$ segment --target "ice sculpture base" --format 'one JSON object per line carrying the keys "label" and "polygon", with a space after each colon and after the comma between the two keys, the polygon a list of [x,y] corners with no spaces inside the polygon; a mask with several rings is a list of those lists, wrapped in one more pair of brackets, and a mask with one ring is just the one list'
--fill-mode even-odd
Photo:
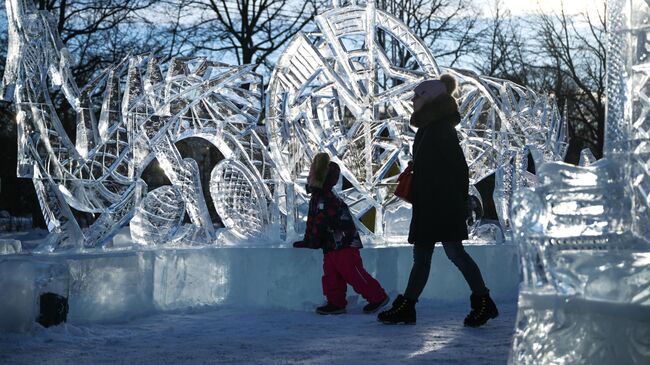
{"label": "ice sculpture base", "polygon": [[650,306],[646,305],[610,302],[599,300],[588,300],[578,297],[536,293],[522,290],[519,297],[516,333],[509,363],[510,364],[650,364]]}
{"label": "ice sculpture base", "polygon": [[[5,255],[0,257],[0,327],[1,331],[29,331],[35,324],[38,308],[37,298],[44,292],[54,292],[69,297],[69,322],[75,324],[126,320],[153,312],[223,305],[285,308],[310,311],[323,301],[321,288],[322,254],[319,250],[275,248],[204,247],[193,249],[165,249],[89,254],[19,255]],[[516,247],[512,245],[467,245],[466,248],[481,268],[495,300],[515,302],[518,290],[519,272]],[[365,248],[361,250],[366,269],[377,278],[391,295],[402,292],[406,285],[412,261],[412,246],[379,248]],[[460,273],[446,257],[442,249],[437,249],[433,257],[431,279],[423,294],[423,298],[453,302],[468,302],[469,290]],[[357,295],[349,287],[348,296]]]}

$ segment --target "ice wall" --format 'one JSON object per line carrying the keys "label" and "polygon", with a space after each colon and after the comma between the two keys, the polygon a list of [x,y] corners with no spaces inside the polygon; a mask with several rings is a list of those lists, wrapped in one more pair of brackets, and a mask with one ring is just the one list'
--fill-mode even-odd
{"label": "ice wall", "polygon": [[[225,248],[206,247],[197,249],[170,249],[91,255],[53,255],[36,258],[23,255],[5,255],[0,260],[0,291],[5,299],[0,302],[0,330],[27,331],[34,326],[38,310],[37,298],[47,290],[70,298],[68,322],[78,324],[112,321],[123,321],[155,311],[180,310],[221,305],[230,305],[240,307],[273,307],[311,311],[324,300],[321,292],[322,252],[318,250],[283,248]],[[515,246],[510,245],[470,245],[467,250],[481,268],[495,300],[513,301],[516,296],[519,277]],[[379,280],[387,291],[393,296],[405,288],[412,262],[412,246],[368,248],[361,250],[366,269]],[[442,249],[437,249],[433,257],[431,281],[421,297],[441,301],[467,303],[470,292],[460,273],[446,258]],[[349,287],[348,294],[352,306],[364,301]]]}

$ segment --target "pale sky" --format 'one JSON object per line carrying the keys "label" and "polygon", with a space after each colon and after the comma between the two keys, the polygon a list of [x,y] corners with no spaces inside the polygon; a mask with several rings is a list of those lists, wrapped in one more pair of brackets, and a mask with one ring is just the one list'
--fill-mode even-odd
{"label": "pale sky", "polygon": [[[513,16],[523,15],[527,13],[535,13],[541,10],[544,12],[558,12],[562,7],[562,3],[566,14],[575,14],[583,12],[586,10],[593,11],[597,9],[603,11],[605,0],[501,0],[504,8],[510,10]],[[494,0],[490,0],[488,1],[484,1],[487,8],[493,7]],[[489,10],[486,14],[490,14]]]}

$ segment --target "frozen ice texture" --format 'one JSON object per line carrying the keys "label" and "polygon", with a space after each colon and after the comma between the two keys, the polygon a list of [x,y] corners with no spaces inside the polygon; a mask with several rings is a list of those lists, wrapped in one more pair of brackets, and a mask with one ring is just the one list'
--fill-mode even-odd
{"label": "frozen ice texture", "polygon": [[[36,326],[35,317],[38,313],[38,297],[45,292],[52,292],[67,297],[69,302],[68,324],[74,325],[104,322],[121,322],[157,311],[179,311],[195,308],[229,305],[237,308],[248,307],[283,308],[311,311],[324,300],[320,283],[321,279],[322,252],[315,250],[278,249],[261,242],[251,242],[257,247],[243,247],[239,241],[236,247],[221,247],[213,246],[110,251],[83,254],[68,252],[40,256],[12,255],[0,256],[0,286],[3,290],[3,299],[0,303],[0,331],[30,331]],[[519,280],[516,247],[512,245],[477,245],[467,247],[468,252],[484,270],[484,277],[490,284],[491,294],[498,300],[514,300]],[[413,258],[411,246],[403,246],[361,250],[365,268],[378,279],[389,293],[396,293],[405,287]],[[427,286],[421,298],[449,301],[466,301],[468,293],[464,280],[441,250],[437,250],[432,259],[432,275],[440,279],[439,285]],[[353,310],[355,303],[359,311],[365,303],[352,289],[347,289]]]}
{"label": "frozen ice texture", "polygon": [[[294,206],[284,205],[280,209],[287,212],[288,231],[298,231],[292,225],[299,220],[297,210],[301,202],[308,199],[303,187],[310,161],[315,153],[326,150],[341,165],[344,182],[339,190],[359,222],[361,233],[373,235],[375,240],[391,240],[408,235],[408,225],[393,224],[395,198],[392,193],[398,176],[411,158],[410,148],[416,131],[409,125],[413,88],[426,79],[436,78],[442,73],[449,73],[459,81],[457,96],[462,117],[458,132],[470,169],[471,184],[475,184],[507,163],[509,154],[526,148],[539,150],[540,161],[561,160],[566,152],[566,129],[553,98],[538,94],[508,81],[479,76],[469,71],[440,68],[429,50],[403,23],[391,15],[374,8],[374,2],[368,1],[365,7],[353,5],[334,8],[316,17],[317,30],[312,33],[299,33],[289,44],[279,59],[267,91],[267,125],[271,151],[280,175],[286,183],[295,185],[288,191],[287,201],[294,201]],[[502,190],[499,214],[502,221],[506,221],[512,190]]]}
{"label": "frozen ice texture", "polygon": [[[41,209],[53,237],[38,250],[46,253],[63,248],[79,249],[110,245],[110,237],[133,216],[136,205],[146,194],[146,187],[139,178],[143,171],[155,157],[183,201],[184,206],[194,226],[192,236],[208,244],[214,242],[215,232],[204,200],[196,162],[182,158],[175,145],[177,141],[190,137],[200,137],[215,145],[228,159],[239,162],[253,178],[252,185],[265,185],[262,198],[270,201],[272,181],[266,147],[254,130],[262,109],[262,77],[252,72],[252,66],[230,66],[200,58],[174,58],[165,64],[152,55],[130,57],[104,71],[82,88],[76,85],[70,71],[71,57],[61,41],[52,17],[47,11],[38,11],[31,1],[7,0],[9,43],[7,62],[2,88],[3,98],[14,101],[17,109],[18,137],[18,176],[33,179]],[[70,141],[51,102],[50,87],[41,84],[42,79],[56,89],[62,89],[66,100],[77,115],[76,142]],[[71,208],[100,215],[88,230],[81,230],[74,217]],[[228,211],[221,217],[228,221],[231,216],[248,212]],[[147,204],[139,206],[141,219]],[[148,232],[135,232],[140,239]],[[135,229],[142,226],[140,219]]]}
{"label": "frozen ice texture", "polygon": [[30,230],[33,226],[32,217],[22,216],[12,216],[6,211],[0,211],[0,231],[25,231]]}
{"label": "frozen ice texture", "polygon": [[388,239],[388,237],[400,240],[405,243],[411,220],[412,211],[410,206],[411,205],[400,199],[395,201],[391,204],[387,205],[384,214],[384,220],[385,224],[384,233]]}
{"label": "frozen ice texture", "polygon": [[86,255],[73,259],[66,263],[66,268],[69,273],[69,321],[78,323],[82,323],[127,320],[155,310],[152,303],[153,283],[153,255],[148,252],[134,252],[126,254],[97,257]]}
{"label": "frozen ice texture", "polygon": [[580,155],[579,166],[588,166],[592,164],[597,160],[589,148],[586,148],[581,151]]}
{"label": "frozen ice texture", "polygon": [[21,241],[14,239],[6,239],[0,238],[0,255],[5,254],[16,254],[21,252],[22,250],[22,246]]}
{"label": "frozen ice texture", "polygon": [[[566,130],[553,99],[512,83],[456,69],[441,69],[426,46],[399,19],[375,9],[373,0],[362,6],[333,7],[316,18],[317,32],[297,34],[281,55],[267,91],[266,125],[259,126],[263,96],[261,76],[252,72],[254,65],[230,66],[202,58],[174,58],[164,63],[153,54],[125,58],[79,88],[71,75],[71,56],[61,41],[52,16],[24,0],[6,0],[9,34],[9,47],[2,95],[16,104],[18,129],[18,176],[32,179],[51,237],[36,250],[40,253],[66,249],[108,248],[120,227],[130,224],[135,243],[157,245],[166,241],[183,244],[212,244],[219,238],[290,240],[300,235],[304,225],[307,196],[303,185],[309,163],[315,152],[328,151],[342,168],[342,179],[336,190],[347,200],[362,234],[377,241],[402,239],[408,233],[407,214],[393,194],[397,177],[411,158],[410,146],[416,131],[409,125],[412,90],[420,82],[450,72],[459,82],[457,93],[462,119],[457,131],[470,168],[472,185],[497,171],[499,189],[495,194],[499,217],[506,230],[513,189],[509,182],[530,181],[520,165],[510,166],[510,154],[536,150],[538,162],[561,160],[566,148]],[[225,158],[212,171],[209,186],[202,186],[197,162],[182,157],[174,143],[189,137],[201,137],[215,146]],[[68,138],[51,101],[50,89],[41,80],[61,90],[77,116],[76,141]],[[154,158],[172,184],[171,190],[149,192],[140,175]],[[215,233],[202,191],[208,189],[226,231]],[[79,228],[72,209],[100,215],[88,230]],[[475,193],[472,218],[468,222],[472,231],[479,223],[482,202]],[[181,225],[186,212],[192,225]]]}
{"label": "frozen ice texture", "polygon": [[2,288],[3,293],[0,305],[0,323],[0,330],[22,332],[29,330],[35,321],[35,287],[34,282],[36,273],[33,262],[23,261],[5,261],[0,258],[0,288]]}
{"label": "frozen ice texture", "polygon": [[533,188],[516,189],[511,210],[511,219],[514,235],[520,247],[521,261],[524,278],[520,292],[517,326],[510,358],[511,364],[603,363],[650,363],[650,344],[647,340],[650,333],[650,254],[648,202],[649,172],[647,168],[650,158],[648,151],[648,103],[647,92],[648,72],[650,4],[646,1],[632,0],[608,0],[607,114],[605,158],[596,161],[590,152],[582,151],[580,167],[557,162],[547,163],[537,169],[539,185]]}
{"label": "frozen ice texture", "polygon": [[134,241],[142,245],[157,245],[164,244],[171,241],[173,235],[182,223],[185,211],[185,205],[182,197],[176,188],[172,186],[164,186],[149,192],[143,200],[138,205],[134,216],[130,223],[130,227],[131,235]]}
{"label": "frozen ice texture", "polygon": [[224,224],[228,227],[239,227],[234,231],[243,237],[258,236],[264,234],[271,224],[269,212],[269,201],[270,193],[263,184],[259,184],[257,178],[251,174],[246,166],[235,160],[226,159],[220,162],[212,171],[210,189],[214,203],[218,213],[224,218]]}
{"label": "frozen ice texture", "polygon": [[541,185],[532,189],[519,189],[514,194],[511,221],[520,249],[523,280],[520,290],[518,321],[511,356],[512,364],[601,363],[644,363],[650,360],[646,338],[650,324],[650,249],[648,242],[632,234],[632,195],[619,163],[604,158],[584,168],[557,162],[542,165],[538,172]]}
{"label": "frozen ice texture", "polygon": [[501,228],[499,225],[492,223],[484,223],[475,228],[474,234],[472,238],[474,242],[489,243],[504,243],[505,239]]}

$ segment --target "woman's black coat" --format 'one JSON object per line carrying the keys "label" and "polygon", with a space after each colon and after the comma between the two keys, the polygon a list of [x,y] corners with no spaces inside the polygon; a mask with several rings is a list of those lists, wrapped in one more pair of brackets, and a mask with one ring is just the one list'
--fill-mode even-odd
{"label": "woman's black coat", "polygon": [[420,110],[412,115],[411,124],[418,127],[413,147],[413,212],[408,239],[410,243],[425,243],[460,241],[468,237],[466,219],[469,181],[467,164],[454,127],[460,122],[460,117],[455,99],[451,95],[445,94],[428,103]]}

